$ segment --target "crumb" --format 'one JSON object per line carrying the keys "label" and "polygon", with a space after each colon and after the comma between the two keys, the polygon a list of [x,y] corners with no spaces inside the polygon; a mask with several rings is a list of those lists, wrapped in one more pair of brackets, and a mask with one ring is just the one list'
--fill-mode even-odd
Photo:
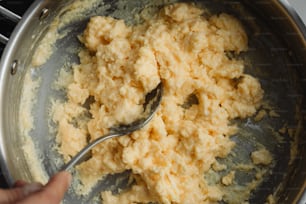
{"label": "crumb", "polygon": [[263,110],[260,110],[257,114],[254,119],[256,122],[261,121],[267,114],[267,112],[266,111],[262,109]]}
{"label": "crumb", "polygon": [[231,171],[230,173],[223,177],[222,177],[221,181],[223,185],[228,186],[232,184],[235,177],[235,171]]}
{"label": "crumb", "polygon": [[260,165],[260,164],[264,165],[268,165],[271,164],[272,160],[273,159],[271,154],[268,150],[263,148],[263,149],[258,150],[251,153],[251,157],[252,161],[255,165]]}
{"label": "crumb", "polygon": [[215,171],[222,171],[226,169],[228,167],[224,164],[220,164],[220,163],[216,161],[212,166],[212,169]]}
{"label": "crumb", "polygon": [[274,110],[270,110],[269,112],[269,116],[272,117],[280,117],[280,115]]}

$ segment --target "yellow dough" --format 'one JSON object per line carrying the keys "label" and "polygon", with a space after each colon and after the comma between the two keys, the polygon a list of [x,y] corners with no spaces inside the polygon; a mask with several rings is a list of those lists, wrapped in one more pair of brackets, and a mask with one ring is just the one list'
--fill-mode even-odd
{"label": "yellow dough", "polygon": [[[79,54],[80,64],[73,66],[73,78],[66,88],[68,101],[64,103],[54,102],[53,119],[59,126],[57,138],[59,150],[67,161],[87,144],[88,134],[91,140],[108,133],[108,128],[119,123],[131,123],[143,112],[142,106],[145,95],[153,89],[162,81],[164,88],[164,92],[161,105],[151,122],[142,129],[126,136],[106,141],[92,150],[92,158],[77,167],[82,185],[80,189],[84,194],[104,175],[131,170],[137,182],[131,189],[114,196],[111,192],[102,192],[103,203],[159,202],[167,204],[174,203],[212,203],[222,200],[223,192],[216,186],[209,186],[204,177],[204,173],[208,171],[218,158],[225,158],[235,144],[229,138],[238,130],[230,121],[235,118],[245,118],[253,115],[259,107],[263,96],[263,91],[258,80],[244,72],[244,61],[227,57],[227,52],[239,53],[247,50],[248,41],[246,33],[237,19],[225,13],[206,18],[202,15],[204,11],[191,4],[178,3],[163,7],[159,13],[139,25],[127,26],[124,21],[108,17],[97,16],[91,18],[81,39],[85,47]],[[89,112],[83,105],[91,97]]]}

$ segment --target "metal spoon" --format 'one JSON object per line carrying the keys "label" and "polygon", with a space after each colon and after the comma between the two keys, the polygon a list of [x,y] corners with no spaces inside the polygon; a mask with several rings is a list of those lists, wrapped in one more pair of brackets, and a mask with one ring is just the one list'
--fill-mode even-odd
{"label": "metal spoon", "polygon": [[73,157],[71,159],[68,163],[63,166],[61,170],[63,171],[67,171],[68,170],[75,165],[84,160],[84,158],[89,156],[88,155],[89,151],[98,144],[108,139],[112,138],[126,135],[144,127],[152,118],[160,103],[162,96],[163,87],[162,89],[162,83],[159,83],[158,86],[146,95],[145,99],[143,116],[141,117],[135,121],[129,124],[122,124],[115,126],[111,127],[109,130],[109,134],[100,137],[91,142],[86,146],[77,154]]}

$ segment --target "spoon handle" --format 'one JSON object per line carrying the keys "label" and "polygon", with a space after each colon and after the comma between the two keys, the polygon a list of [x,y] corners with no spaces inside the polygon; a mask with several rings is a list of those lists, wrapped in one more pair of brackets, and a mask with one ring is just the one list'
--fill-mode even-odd
{"label": "spoon handle", "polygon": [[86,146],[78,153],[74,156],[73,155],[72,159],[61,168],[61,171],[67,171],[73,167],[73,166],[77,164],[81,161],[85,161],[83,160],[88,157],[85,156],[88,155],[89,151],[98,144],[108,139],[110,139],[114,137],[121,136],[125,135],[127,133],[111,133],[104,136],[98,138],[91,142]]}

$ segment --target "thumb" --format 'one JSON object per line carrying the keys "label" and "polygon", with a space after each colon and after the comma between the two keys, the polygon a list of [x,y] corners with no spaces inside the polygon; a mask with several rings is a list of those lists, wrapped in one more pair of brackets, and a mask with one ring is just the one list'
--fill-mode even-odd
{"label": "thumb", "polygon": [[49,195],[53,195],[54,197],[58,198],[58,201],[61,201],[69,187],[72,179],[71,174],[65,171],[57,173],[54,177],[51,178],[51,179],[47,184],[44,189],[43,192],[47,192]]}
{"label": "thumb", "polygon": [[30,194],[38,191],[42,188],[42,184],[38,183],[33,183],[29,184],[25,184],[19,187],[18,187],[12,189],[4,190],[0,190],[0,204],[5,203],[14,203],[18,201],[23,199],[25,197]]}
{"label": "thumb", "polygon": [[64,196],[64,195],[68,188],[70,184],[71,180],[71,175],[67,172],[62,172],[58,173],[52,177],[48,183],[41,190],[31,194],[19,203],[22,204],[29,204],[38,203],[51,204],[60,203]]}

